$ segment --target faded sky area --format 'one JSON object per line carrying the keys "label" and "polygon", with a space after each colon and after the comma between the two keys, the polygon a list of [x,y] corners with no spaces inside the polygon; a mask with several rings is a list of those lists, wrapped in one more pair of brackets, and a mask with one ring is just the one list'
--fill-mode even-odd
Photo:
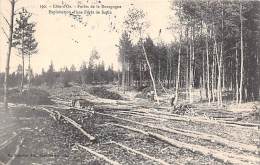
{"label": "faded sky area", "polygon": [[[16,6],[17,9],[24,7],[33,14],[32,20],[37,23],[36,26],[36,38],[39,44],[38,47],[38,53],[33,55],[32,60],[32,68],[35,73],[40,73],[43,67],[46,71],[51,61],[53,61],[56,70],[66,66],[69,68],[73,63],[78,70],[83,61],[87,62],[91,51],[94,47],[97,50],[107,66],[113,64],[115,70],[120,67],[117,61],[118,48],[114,45],[118,43],[122,30],[122,23],[128,9],[133,6],[137,8],[143,9],[147,16],[147,19],[151,25],[147,32],[155,41],[162,40],[168,43],[175,38],[172,32],[167,30],[169,26],[169,17],[172,12],[170,9],[170,0],[102,0],[101,0],[101,4],[108,5],[119,5],[123,7],[120,9],[112,10],[112,15],[94,15],[84,17],[84,21],[88,22],[85,26],[69,16],[59,15],[52,15],[48,14],[48,9],[40,9],[41,4],[53,5],[51,4],[61,4],[62,0],[19,0]],[[2,30],[1,29],[0,48],[0,71],[3,72],[5,65],[5,59],[7,48],[6,39]],[[18,63],[21,63],[21,58],[17,57],[18,52],[13,48],[11,59],[11,72],[16,71]],[[9,1],[5,0],[0,0],[0,4],[1,14],[9,18],[8,14],[10,10]],[[82,0],[80,1],[85,4],[98,3],[95,0]],[[65,3],[70,4],[74,4],[79,1],[64,0]],[[6,29],[5,21],[1,18],[1,25]],[[163,29],[160,38],[158,38],[159,29]],[[111,30],[114,26],[117,31]],[[26,61],[26,69],[27,67],[27,60]]]}

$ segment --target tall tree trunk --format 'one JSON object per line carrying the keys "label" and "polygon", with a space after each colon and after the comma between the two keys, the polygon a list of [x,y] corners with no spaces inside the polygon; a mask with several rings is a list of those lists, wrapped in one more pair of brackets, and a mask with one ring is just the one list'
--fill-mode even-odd
{"label": "tall tree trunk", "polygon": [[127,81],[128,79],[127,83],[128,82],[127,84],[128,88],[131,84],[130,73],[130,64],[128,59],[128,66],[127,64],[128,68],[127,67],[128,71],[127,74],[128,72]]}
{"label": "tall tree trunk", "polygon": [[186,84],[185,82],[186,88],[186,99],[190,98],[189,97],[189,46],[187,41],[186,52]]}
{"label": "tall tree trunk", "polygon": [[208,28],[206,24],[206,32],[207,30],[206,35],[206,56],[207,60],[206,58],[207,62],[207,91],[208,95],[207,93],[208,99],[209,105],[211,101],[211,99],[210,95],[211,97],[210,90],[210,80],[209,65],[209,57],[208,42]]}
{"label": "tall tree trunk", "polygon": [[243,47],[243,27],[242,12],[242,2],[240,2],[240,25],[241,23],[240,30],[240,38],[241,42],[240,40],[241,46],[240,44],[241,48],[240,47],[241,51],[241,62],[240,77],[240,86],[239,93],[240,93],[239,100],[240,105],[242,102],[243,86],[243,78],[244,66],[244,62]]}
{"label": "tall tree trunk", "polygon": [[[221,39],[220,52],[219,67],[219,71],[218,78],[219,76],[218,87],[219,103],[219,104],[222,108],[222,90],[225,84],[224,84],[224,67],[221,65],[223,65],[223,50],[224,34],[224,5],[222,1],[222,11],[221,15],[222,13],[221,26]],[[221,87],[221,79],[222,75],[223,75],[223,80],[222,78],[223,82]],[[221,70],[223,73],[223,74],[221,74]],[[221,68],[223,67],[223,69]]]}
{"label": "tall tree trunk", "polygon": [[22,75],[20,89],[20,93],[22,93],[24,85],[24,69],[25,71],[24,67],[25,63],[24,65],[24,54],[22,51]]}
{"label": "tall tree trunk", "polygon": [[[218,85],[219,99],[220,106],[222,106],[222,101],[223,103],[222,98],[222,90],[223,86],[221,86],[221,80],[222,74],[223,76],[223,82],[224,80],[224,67],[222,70],[223,60],[223,42],[222,40],[220,47],[221,51],[220,49],[220,55],[219,70],[219,81]],[[223,71],[223,74],[222,73],[221,75],[221,71]],[[223,84],[224,86],[224,83]]]}
{"label": "tall tree trunk", "polygon": [[167,61],[167,86],[168,90],[170,87],[170,83],[171,79],[170,80],[171,76],[170,73],[171,75],[171,58],[169,54]]}
{"label": "tall tree trunk", "polygon": [[192,70],[191,74],[192,72],[191,83],[191,91],[190,89],[191,95],[191,102],[193,102],[193,97],[192,90],[194,87],[195,70],[195,45],[194,41],[195,35],[194,27],[192,27],[191,32],[192,32],[191,37],[192,35],[192,63],[191,68],[192,66]]}
{"label": "tall tree trunk", "polygon": [[236,102],[238,105],[239,101],[239,89],[238,74],[238,56],[237,43],[236,45],[236,50],[235,57],[236,55],[235,59],[236,57],[236,64],[235,69],[236,69],[235,73],[236,79],[235,77],[236,83]]}
{"label": "tall tree trunk", "polygon": [[202,86],[204,92],[206,88],[205,77],[205,61],[204,52],[203,50],[202,57]]}
{"label": "tall tree trunk", "polygon": [[[222,90],[225,89],[226,86],[225,81],[225,64],[223,62],[223,44],[222,46]],[[232,80],[232,79],[231,78],[231,80]],[[231,82],[232,84],[232,81]]]}
{"label": "tall tree trunk", "polygon": [[213,61],[212,66],[211,70],[212,68],[211,75],[211,86],[212,100],[213,104],[215,101],[215,88],[214,90],[215,86],[214,84],[215,84],[214,78],[215,74],[214,76],[215,72],[215,58],[213,53]]}
{"label": "tall tree trunk", "polygon": [[143,42],[142,45],[141,43],[142,47],[146,61],[149,68],[149,72],[153,85],[155,97],[156,100],[158,105],[159,105],[159,101],[157,93],[155,81],[152,73],[152,69],[149,61],[147,55]]}
{"label": "tall tree trunk", "polygon": [[220,55],[218,52],[218,46],[216,42],[216,38],[214,38],[215,42],[215,52],[217,59],[218,74],[217,85],[217,102],[218,106],[222,106],[222,94],[221,83],[222,73],[221,75],[222,67],[222,41],[220,47],[221,51],[220,49]]}
{"label": "tall tree trunk", "polygon": [[[206,89],[206,85],[205,80],[206,82],[205,77],[206,77],[205,74],[205,56],[204,52],[205,53],[203,49],[202,51],[202,88],[201,86],[202,90],[202,97],[201,97],[203,100],[203,94],[205,91],[205,96],[207,96]],[[200,38],[201,38],[200,42],[203,43],[203,18],[202,20],[203,16],[201,14],[201,21],[200,34]]]}
{"label": "tall tree trunk", "polygon": [[181,57],[180,59],[181,53],[181,47],[182,33],[180,35],[180,40],[179,43],[180,41],[179,47],[178,56],[178,60],[177,73],[176,84],[176,88],[175,97],[176,95],[174,102],[174,104],[177,104],[178,98],[179,85],[180,77],[180,63]]}
{"label": "tall tree trunk", "polygon": [[190,60],[189,58],[190,62],[190,66],[189,64],[190,71],[189,80],[190,80],[189,85],[189,102],[192,103],[193,101],[193,96],[192,92],[193,84],[193,71],[194,73],[193,69],[193,65],[194,61],[193,62],[194,58],[194,49],[193,38],[193,34],[192,30],[193,31],[191,27],[191,34],[190,49]]}
{"label": "tall tree trunk", "polygon": [[125,76],[126,78],[125,73],[125,62],[126,64],[125,57],[125,53],[123,56],[122,72],[122,82],[123,92],[125,95],[125,78],[126,80]]}
{"label": "tall tree trunk", "polygon": [[139,87],[143,86],[142,85],[142,63],[140,61],[139,68],[139,78],[140,76],[139,83]]}
{"label": "tall tree trunk", "polygon": [[4,84],[4,107],[7,112],[8,109],[8,91],[9,75],[9,70],[10,58],[12,50],[13,31],[14,17],[15,1],[16,0],[12,0],[10,1],[11,3],[11,10],[10,17],[9,34],[8,49],[6,61],[5,73]]}
{"label": "tall tree trunk", "polygon": [[31,73],[32,75],[31,70],[31,66],[30,62],[31,64],[30,56],[29,54],[28,59],[29,57],[28,69],[28,73],[29,71],[28,76],[28,89],[30,89],[31,81],[31,75],[32,77]]}
{"label": "tall tree trunk", "polygon": [[159,57],[159,59],[158,66],[159,64],[158,69],[158,79],[160,82],[161,78],[161,74],[160,76],[161,72],[161,62]]}
{"label": "tall tree trunk", "polygon": [[173,67],[174,69],[173,60],[173,56],[171,53],[170,58],[170,87],[172,87],[173,81]]}

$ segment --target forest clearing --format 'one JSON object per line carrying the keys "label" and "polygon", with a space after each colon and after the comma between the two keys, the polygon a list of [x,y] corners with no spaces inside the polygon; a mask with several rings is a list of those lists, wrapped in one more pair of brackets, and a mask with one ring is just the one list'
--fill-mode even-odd
{"label": "forest clearing", "polygon": [[[260,135],[259,128],[260,127],[259,116],[252,110],[241,110],[236,112],[223,108],[219,108],[213,105],[209,106],[205,103],[201,103],[193,104],[189,111],[184,114],[178,114],[170,104],[170,100],[164,95],[160,95],[160,100],[164,100],[163,105],[159,106],[154,102],[146,98],[139,98],[133,97],[141,92],[133,91],[129,91],[124,94],[115,86],[109,85],[101,88],[115,92],[117,91],[123,96],[121,100],[114,100],[101,98],[87,92],[92,88],[84,88],[77,86],[66,88],[57,88],[50,90],[50,97],[53,102],[51,105],[35,105],[13,104],[10,109],[10,113],[6,116],[1,114],[1,159],[3,164],[7,163],[12,164],[259,164],[259,139]],[[90,108],[71,107],[71,98],[80,98],[87,100],[91,100],[95,104],[93,113]],[[254,102],[255,106],[259,109],[259,102]]]}

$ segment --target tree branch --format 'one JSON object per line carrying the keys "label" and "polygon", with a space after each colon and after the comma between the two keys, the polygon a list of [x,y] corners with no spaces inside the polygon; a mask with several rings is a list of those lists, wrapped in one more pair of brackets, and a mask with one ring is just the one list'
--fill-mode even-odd
{"label": "tree branch", "polygon": [[5,35],[9,42],[9,38],[3,27],[2,28],[2,29]]}
{"label": "tree branch", "polygon": [[2,16],[10,28],[10,24],[6,18],[2,15]]}

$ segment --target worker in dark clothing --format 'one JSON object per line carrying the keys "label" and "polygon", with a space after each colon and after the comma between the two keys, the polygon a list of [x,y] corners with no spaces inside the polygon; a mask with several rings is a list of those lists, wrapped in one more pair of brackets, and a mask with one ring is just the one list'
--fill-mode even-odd
{"label": "worker in dark clothing", "polygon": [[171,102],[171,106],[174,106],[175,99],[175,95],[173,94],[171,97],[170,104]]}

